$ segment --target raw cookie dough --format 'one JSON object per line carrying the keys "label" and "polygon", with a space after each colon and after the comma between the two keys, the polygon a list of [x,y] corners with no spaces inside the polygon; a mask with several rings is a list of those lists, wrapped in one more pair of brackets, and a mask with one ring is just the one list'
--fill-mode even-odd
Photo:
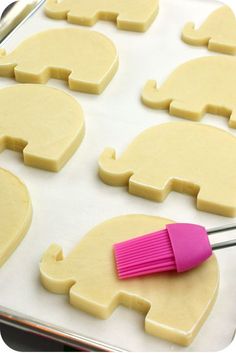
{"label": "raw cookie dough", "polygon": [[5,262],[18,245],[25,235],[31,223],[32,211],[30,197],[25,185],[15,176],[9,172],[0,168],[0,215],[1,213],[0,222],[0,267]]}
{"label": "raw cookie dough", "polygon": [[84,135],[84,121],[82,109],[77,101],[71,96],[60,90],[42,85],[24,84],[4,88],[0,90],[0,151],[6,148],[17,151],[23,151],[24,164],[31,166],[52,171],[59,171],[68,160],[78,147],[82,140]]}
{"label": "raw cookie dough", "polygon": [[236,138],[223,130],[207,125],[187,122],[183,123],[170,123],[154,126],[145,130],[136,137],[119,159],[116,159],[115,150],[107,147],[99,158],[99,174],[102,180],[109,185],[118,186],[129,185],[129,193],[156,201],[163,201],[171,191],[187,193],[197,197],[197,208],[200,210],[215,213],[220,215],[232,217],[236,216]]}
{"label": "raw cookie dough", "polygon": [[40,266],[41,280],[45,288],[55,293],[69,294],[70,304],[95,316],[104,319],[108,318],[116,308],[120,304],[142,312],[146,315],[145,320],[145,329],[147,333],[183,345],[190,344],[206,319],[216,299],[219,281],[219,269],[214,255],[198,268],[183,274],[170,273],[154,275],[126,280],[119,280],[117,276],[113,252],[113,244],[140,235],[164,228],[166,224],[172,222],[163,218],[141,215],[126,215],[109,220],[92,229],[80,242],[72,252],[63,260],[62,250],[60,246],[52,244],[43,256]]}
{"label": "raw cookie dough", "polygon": [[108,20],[117,22],[117,27],[125,30],[145,32],[154,20],[158,12],[158,8],[159,0],[64,0],[60,1],[54,0],[46,0],[45,13],[50,17],[56,19],[67,19],[68,22],[83,25],[92,26],[99,20]]}
{"label": "raw cookie dough", "polygon": [[159,109],[169,109],[170,114],[180,117],[193,120],[200,120],[206,112],[223,116],[230,117],[229,123],[230,127],[236,128],[236,92],[235,88],[236,76],[236,61],[234,57],[226,56],[209,56],[192,60],[181,65],[172,73],[160,89],[156,88],[156,81],[148,81],[144,88],[142,95],[142,100],[144,104],[152,108]]}
{"label": "raw cookie dough", "polygon": [[113,43],[104,35],[94,31],[76,28],[62,28],[60,29],[52,29],[35,34],[24,41],[11,53],[4,56],[0,56],[0,76],[15,77],[16,81],[34,83],[45,83],[51,78],[62,79],[68,81],[70,89],[89,93],[98,94],[103,91],[114,75],[118,67],[118,57],[116,49]]}
{"label": "raw cookie dough", "polygon": [[226,6],[223,6],[213,12],[206,20],[199,29],[195,29],[194,23],[190,22],[186,24],[183,30],[182,35],[182,39],[187,43],[192,45],[203,46],[208,45],[208,49],[214,51],[229,54],[236,54],[236,19],[234,14],[230,7]]}

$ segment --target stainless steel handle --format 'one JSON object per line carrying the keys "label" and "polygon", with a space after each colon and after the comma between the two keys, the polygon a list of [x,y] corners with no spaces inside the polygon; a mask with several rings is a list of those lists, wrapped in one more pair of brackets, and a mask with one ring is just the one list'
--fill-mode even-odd
{"label": "stainless steel handle", "polygon": [[223,232],[227,231],[236,230],[236,223],[232,223],[232,224],[225,225],[212,228],[207,230],[207,232],[210,236],[210,234],[214,234]]}
{"label": "stainless steel handle", "polygon": [[232,240],[230,240],[223,242],[222,242],[211,244],[212,246],[212,250],[218,250],[230,247],[236,246],[236,239]]}
{"label": "stainless steel handle", "polygon": [[[236,230],[236,224],[234,223],[226,225],[225,225],[212,228],[208,230],[207,231],[208,235],[211,235],[219,233],[228,232],[233,231],[231,230]],[[212,247],[213,250],[217,250],[226,248],[236,246],[236,237],[235,235],[235,239],[232,239],[221,242],[217,242],[211,243]]]}

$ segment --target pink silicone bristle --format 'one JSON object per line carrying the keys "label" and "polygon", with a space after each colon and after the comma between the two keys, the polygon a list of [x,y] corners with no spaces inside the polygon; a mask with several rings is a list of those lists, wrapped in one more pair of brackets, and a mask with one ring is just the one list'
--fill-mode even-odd
{"label": "pink silicone bristle", "polygon": [[140,276],[153,273],[174,270],[176,269],[175,261],[173,252],[167,230],[161,230],[161,231],[152,233],[128,240],[114,245],[115,255],[118,274],[119,278],[122,279]]}
{"label": "pink silicone bristle", "polygon": [[198,225],[176,223],[167,225],[165,229],[155,232],[137,237],[114,245],[115,257],[118,275],[119,279],[124,279],[133,277],[137,277],[150,274],[175,270],[178,272],[183,272],[193,268],[199,265],[212,255],[212,251],[205,228]]}

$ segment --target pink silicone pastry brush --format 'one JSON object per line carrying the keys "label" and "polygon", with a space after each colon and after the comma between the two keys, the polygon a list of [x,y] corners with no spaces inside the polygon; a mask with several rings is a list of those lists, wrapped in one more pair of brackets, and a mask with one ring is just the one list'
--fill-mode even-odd
{"label": "pink silicone pastry brush", "polygon": [[195,224],[179,223],[167,224],[165,229],[131,239],[114,245],[115,259],[119,278],[123,279],[142,276],[155,273],[174,270],[178,272],[184,272],[194,268],[199,265],[212,255],[212,250],[216,250],[236,245],[236,239],[214,244],[210,244],[208,235],[236,229],[236,224],[234,224],[213,228],[207,231],[204,227]]}

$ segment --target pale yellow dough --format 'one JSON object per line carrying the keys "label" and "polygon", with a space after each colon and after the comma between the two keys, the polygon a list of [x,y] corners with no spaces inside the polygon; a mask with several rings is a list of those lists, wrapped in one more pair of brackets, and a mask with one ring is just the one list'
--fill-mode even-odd
{"label": "pale yellow dough", "polygon": [[59,171],[75,151],[83,139],[84,133],[84,121],[82,109],[77,101],[71,96],[60,90],[42,85],[25,84],[27,85],[15,85],[0,90],[0,152],[4,149],[10,149],[16,151],[23,151],[24,163],[31,166],[52,171]]}
{"label": "pale yellow dough", "polygon": [[181,65],[170,75],[160,89],[156,88],[156,81],[148,81],[143,90],[142,95],[142,100],[145,105],[155,109],[169,109],[170,114],[193,120],[200,120],[206,112],[223,116],[229,117],[229,123],[230,127],[236,128],[236,92],[235,88],[236,76],[236,61],[234,57],[228,56],[209,56],[192,60]]}
{"label": "pale yellow dough", "polygon": [[152,275],[140,278],[125,280],[119,280],[116,271],[113,252],[113,244],[130,238],[164,228],[165,224],[173,222],[163,218],[141,215],[126,215],[109,220],[99,225],[90,231],[67,257],[63,260],[62,250],[60,246],[52,244],[43,256],[40,265],[41,280],[44,287],[53,292],[64,294],[69,293],[70,304],[95,316],[104,319],[108,318],[116,307],[120,304],[142,312],[146,315],[145,320],[145,329],[147,333],[183,345],[190,344],[206,319],[216,299],[219,281],[219,269],[214,255],[198,268],[183,274],[171,273]]}
{"label": "pale yellow dough", "polygon": [[229,133],[215,127],[187,122],[189,123],[170,123],[159,125],[149,128],[136,137],[120,158],[116,159],[115,150],[107,147],[99,158],[99,175],[104,182],[110,185],[116,186],[129,185],[129,193],[156,201],[163,201],[172,190],[197,196],[197,208],[200,210],[215,213],[220,215],[232,217],[236,216],[236,138]]}
{"label": "pale yellow dough", "polygon": [[236,19],[234,14],[230,7],[226,6],[223,6],[211,13],[211,14],[201,26],[198,30],[194,28],[194,23],[190,22],[186,24],[183,30],[182,35],[182,39],[187,43],[192,45],[203,46],[208,46],[208,49],[214,51],[229,54],[236,54]]}
{"label": "pale yellow dough", "polygon": [[0,222],[0,267],[5,262],[18,245],[25,235],[31,223],[32,211],[30,197],[25,185],[15,176],[9,172],[0,168],[0,215],[1,213]]}
{"label": "pale yellow dough", "polygon": [[52,29],[35,34],[24,41],[11,53],[0,57],[0,76],[10,77],[14,76],[17,81],[25,83],[46,83],[51,78],[62,79],[68,81],[70,89],[89,93],[98,94],[103,91],[114,75],[118,67],[118,57],[116,49],[113,43],[106,37],[98,32],[75,28],[62,28],[60,29]]}
{"label": "pale yellow dough", "polygon": [[64,0],[60,1],[54,0],[47,0],[45,6],[45,13],[50,17],[56,19],[67,19],[68,22],[81,25],[92,26],[99,20],[105,20],[116,21],[118,29],[143,32],[146,31],[154,20],[158,12],[159,0]]}

